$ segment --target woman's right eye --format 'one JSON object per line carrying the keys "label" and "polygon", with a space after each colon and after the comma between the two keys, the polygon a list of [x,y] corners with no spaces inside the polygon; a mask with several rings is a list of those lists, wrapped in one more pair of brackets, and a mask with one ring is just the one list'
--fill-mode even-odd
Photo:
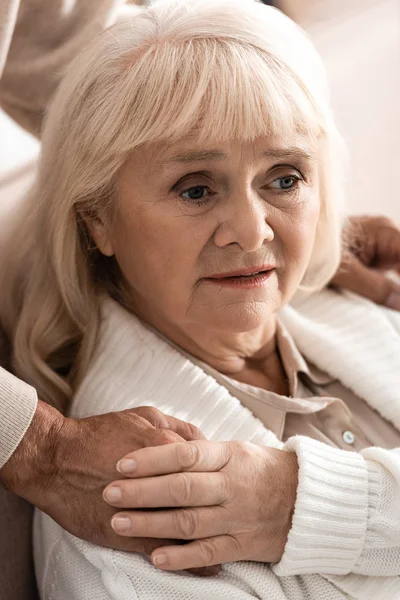
{"label": "woman's right eye", "polygon": [[183,199],[190,203],[198,205],[204,204],[209,198],[211,194],[209,188],[206,186],[200,185],[196,185],[198,186],[193,186],[184,191],[180,195]]}

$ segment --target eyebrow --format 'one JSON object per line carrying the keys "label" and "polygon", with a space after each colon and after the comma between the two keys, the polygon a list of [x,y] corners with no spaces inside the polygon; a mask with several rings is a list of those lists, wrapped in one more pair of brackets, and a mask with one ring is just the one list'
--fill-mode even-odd
{"label": "eyebrow", "polygon": [[293,157],[293,156],[301,159],[310,160],[316,160],[317,155],[309,150],[302,147],[294,146],[296,147],[291,147],[279,149],[273,149],[266,151],[262,153],[264,157],[271,158],[277,158],[277,159]]}
{"label": "eyebrow", "polygon": [[161,160],[158,164],[163,165],[167,165],[173,163],[183,163],[198,162],[212,160],[221,160],[227,157],[223,152],[216,150],[212,150],[194,151],[188,150],[181,152],[172,155],[165,160]]}
{"label": "eyebrow", "polygon": [[[164,160],[159,161],[157,164],[161,166],[171,165],[173,163],[182,163],[203,162],[213,160],[221,160],[227,157],[226,154],[218,150],[211,150],[194,151],[188,150],[174,154]],[[279,149],[271,149],[262,153],[262,156],[268,158],[283,159],[291,157],[296,157],[305,160],[316,160],[316,155],[309,151],[301,147],[295,146],[297,147],[291,147]]]}

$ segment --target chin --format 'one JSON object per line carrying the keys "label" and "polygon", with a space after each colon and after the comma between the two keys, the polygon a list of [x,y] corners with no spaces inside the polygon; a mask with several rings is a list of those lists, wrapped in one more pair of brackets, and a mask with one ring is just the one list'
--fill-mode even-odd
{"label": "chin", "polygon": [[254,330],[264,325],[273,318],[275,318],[276,310],[264,303],[252,303],[251,305],[245,304],[233,304],[222,307],[215,308],[214,310],[210,307],[207,313],[201,321],[206,326],[221,331],[236,333],[242,333]]}

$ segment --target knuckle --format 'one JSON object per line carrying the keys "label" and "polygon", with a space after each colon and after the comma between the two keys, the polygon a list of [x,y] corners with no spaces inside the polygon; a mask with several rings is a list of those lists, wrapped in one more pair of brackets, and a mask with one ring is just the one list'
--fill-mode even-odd
{"label": "knuckle", "polygon": [[134,436],[144,432],[149,429],[151,425],[143,414],[135,409],[129,409],[124,411],[125,415],[123,426],[134,432]]}
{"label": "knuckle", "polygon": [[237,488],[232,479],[226,472],[219,472],[218,477],[218,484],[216,492],[218,494],[217,498],[216,503],[222,505],[233,500],[237,495]]}
{"label": "knuckle", "polygon": [[232,556],[239,556],[242,552],[242,545],[239,540],[235,537],[231,535],[230,535],[226,537],[226,542],[228,553]]}
{"label": "knuckle", "polygon": [[157,445],[162,445],[174,443],[175,443],[182,440],[182,439],[173,432],[168,430],[161,429],[156,431],[154,434]]}
{"label": "knuckle", "polygon": [[192,489],[191,480],[187,477],[185,473],[177,473],[171,481],[170,490],[170,496],[173,502],[178,506],[186,505],[190,502],[192,494]]}
{"label": "knuckle", "polygon": [[190,430],[190,434],[191,438],[195,440],[197,439],[201,439],[204,437],[200,429],[196,426],[191,423],[188,423],[188,426]]}
{"label": "knuckle", "polygon": [[216,550],[214,544],[209,540],[202,540],[199,546],[199,558],[202,566],[207,566],[215,564],[219,561],[216,558]]}
{"label": "knuckle", "polygon": [[204,436],[202,434],[199,428],[192,424],[184,421],[181,421],[180,432],[182,436],[187,441],[189,441],[199,439],[203,439]]}
{"label": "knuckle", "polygon": [[254,455],[254,445],[250,442],[244,441],[240,441],[235,443],[236,448],[236,452],[238,452],[246,456],[250,456]]}
{"label": "knuckle", "polygon": [[177,444],[176,449],[176,456],[178,464],[181,468],[189,468],[195,465],[199,458],[199,449],[197,445],[189,442],[190,443],[185,443]]}
{"label": "knuckle", "polygon": [[151,407],[145,406],[142,406],[132,409],[132,414],[142,416],[140,417],[145,417],[148,413],[148,409]]}
{"label": "knuckle", "polygon": [[155,423],[159,418],[159,413],[158,409],[155,408],[150,406],[142,406],[135,409],[137,414],[143,418],[144,418],[154,425],[154,421]]}
{"label": "knuckle", "polygon": [[175,529],[179,538],[186,539],[192,539],[195,537],[198,525],[198,520],[197,513],[192,510],[183,510],[175,513]]}

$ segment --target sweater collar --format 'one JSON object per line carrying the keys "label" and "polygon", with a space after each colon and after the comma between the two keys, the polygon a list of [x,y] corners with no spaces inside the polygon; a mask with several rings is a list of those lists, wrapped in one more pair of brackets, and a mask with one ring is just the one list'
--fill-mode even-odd
{"label": "sweater collar", "polygon": [[[290,334],[301,355],[310,363],[342,384],[363,399],[383,417],[392,423],[400,431],[400,315],[348,292],[339,293],[332,290],[324,290],[313,295],[296,301],[295,305],[285,307],[280,314],[280,319]],[[118,345],[122,327],[129,328],[136,337],[138,346],[156,349],[167,348],[169,344],[111,299],[107,299],[105,309],[110,317],[115,316],[115,325],[108,324],[113,331],[109,333]],[[207,375],[203,372],[204,378],[200,375],[201,369],[192,364],[190,371],[195,373],[197,384],[206,388],[208,384]],[[181,364],[182,368],[189,369],[190,361],[169,346],[176,354],[176,363]],[[155,362],[153,369],[157,370],[158,366]]]}
{"label": "sweater collar", "polygon": [[342,384],[364,400],[382,416],[393,424],[400,431],[400,315],[394,311],[379,306],[350,292],[340,292],[329,289],[325,289],[315,294],[297,299],[293,306],[287,306],[281,313],[281,318],[290,332],[301,353],[312,363],[332,377],[340,380]]}

